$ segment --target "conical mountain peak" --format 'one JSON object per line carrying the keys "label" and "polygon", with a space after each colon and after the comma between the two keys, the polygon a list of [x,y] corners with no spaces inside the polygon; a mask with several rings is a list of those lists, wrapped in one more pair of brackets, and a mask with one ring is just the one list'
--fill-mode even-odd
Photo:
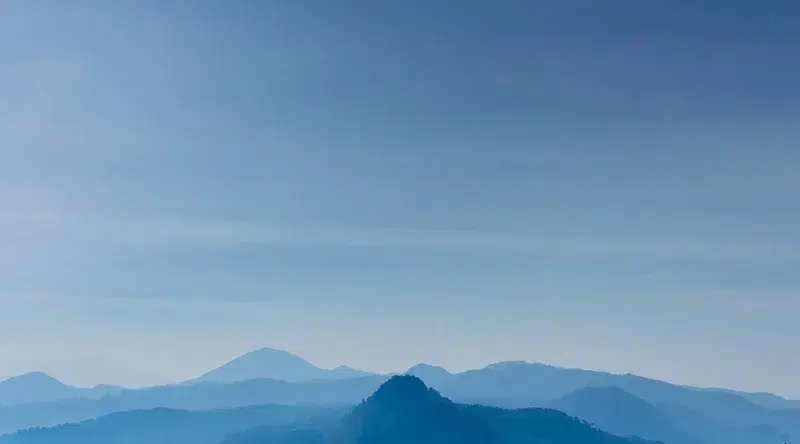
{"label": "conical mountain peak", "polygon": [[424,382],[416,376],[410,375],[397,375],[392,377],[379,388],[370,398],[367,403],[374,402],[399,406],[405,406],[415,404],[420,404],[444,399],[434,390],[426,386]]}

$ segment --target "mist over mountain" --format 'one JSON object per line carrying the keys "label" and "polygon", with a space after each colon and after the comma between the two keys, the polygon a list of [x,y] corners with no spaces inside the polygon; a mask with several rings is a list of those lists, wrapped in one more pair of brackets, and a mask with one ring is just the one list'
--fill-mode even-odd
{"label": "mist over mountain", "polygon": [[[273,349],[261,349],[209,372],[209,381],[191,380],[184,384],[108,393],[102,397],[75,397],[0,407],[0,433],[9,433],[32,427],[47,427],[79,422],[120,412],[159,409],[197,411],[214,411],[239,409],[255,405],[274,404],[339,409],[357,404],[368,397],[372,398],[368,412],[386,403],[396,409],[399,402],[421,402],[413,410],[451,404],[465,405],[476,404],[504,409],[552,408],[588,421],[605,431],[618,435],[632,435],[669,444],[756,444],[775,441],[795,443],[800,435],[800,409],[791,408],[792,402],[774,395],[769,396],[767,405],[756,404],[748,398],[762,399],[765,395],[741,393],[730,390],[686,387],[629,374],[621,375],[516,361],[491,364],[481,369],[452,373],[440,367],[421,363],[409,368],[403,377],[384,375],[361,376],[362,372],[343,366],[333,370],[319,369],[300,357]],[[23,387],[20,381],[29,383],[37,396],[44,392],[66,396],[74,391],[41,373],[10,380],[10,387]],[[293,440],[321,440],[319,433],[301,433],[291,429]],[[250,430],[247,435],[254,440],[263,432],[282,439],[282,432],[271,428],[267,430]],[[290,381],[249,377],[259,374],[288,375]],[[354,410],[354,416],[367,415],[361,407]],[[162,412],[164,417],[183,418],[178,414]],[[228,383],[222,381],[239,377],[244,380]],[[403,391],[416,395],[404,399]]]}
{"label": "mist over mountain", "polygon": [[723,388],[714,387],[708,388],[689,387],[697,390],[719,392],[732,394],[740,396],[755,404],[770,408],[781,409],[800,409],[800,400],[788,399],[771,393],[759,392],[745,392]]}
{"label": "mist over mountain", "polygon": [[0,375],[18,375],[0,381],[0,444],[800,444],[800,398],[800,358],[800,0],[0,0]]}
{"label": "mist over mountain", "polygon": [[584,422],[553,410],[531,409],[515,411],[488,407],[461,405],[444,398],[416,377],[407,375],[392,377],[365,400],[353,408],[297,406],[293,407],[272,405],[228,410],[206,411],[185,411],[160,408],[116,413],[83,422],[42,429],[34,429],[0,437],[0,444],[120,444],[144,442],[151,444],[239,444],[271,443],[276,444],[389,444],[397,443],[434,444],[446,443],[477,444],[547,444],[552,443],[633,444],[645,442],[638,439],[617,437],[594,428]]}
{"label": "mist over mountain", "polygon": [[634,435],[653,440],[668,443],[701,444],[701,440],[686,433],[667,416],[654,405],[642,399],[632,395],[617,387],[588,387],[568,394],[552,403],[551,407],[587,421],[604,430],[624,436]]}
{"label": "mist over mountain", "polygon": [[662,404],[653,404],[635,396],[618,387],[588,387],[568,394],[552,403],[551,407],[586,420],[604,430],[623,436],[634,435],[648,439],[666,443],[709,444],[775,442],[792,442],[792,436],[773,427],[764,425],[746,426],[717,421],[693,410],[676,405]]}
{"label": "mist over mountain", "polygon": [[304,359],[285,351],[268,348],[263,348],[248,353],[204,374],[188,383],[230,383],[258,379],[273,379],[291,382],[308,381],[324,379],[342,379],[374,375],[373,374],[342,365],[333,369],[323,369],[315,366]]}
{"label": "mist over mountain", "polygon": [[557,411],[541,409],[511,410],[454,403],[428,387],[419,379],[410,375],[393,377],[343,418],[339,426],[328,430],[280,435],[275,433],[261,435],[260,440],[258,433],[249,432],[232,436],[225,440],[224,444],[254,444],[258,442],[318,444],[403,444],[407,443],[424,444],[458,443],[465,444],[477,443],[486,444],[542,444],[557,443],[630,444],[646,442],[637,438],[626,438],[614,436],[594,428],[586,423]]}
{"label": "mist over mountain", "polygon": [[589,387],[616,387],[649,403],[684,407],[712,421],[743,427],[769,426],[795,436],[800,436],[800,409],[788,407],[792,401],[784,400],[782,409],[756,404],[747,399],[745,394],[733,391],[705,390],[684,387],[653,379],[629,374],[620,375],[603,372],[575,369],[568,369],[536,363],[514,362],[505,362],[490,365],[482,369],[454,374],[448,378],[431,381],[431,385],[448,397],[456,399],[474,399],[490,401],[494,405],[513,407],[525,406],[547,406],[564,395]]}
{"label": "mist over mountain", "polygon": [[230,434],[258,427],[268,427],[272,430],[283,426],[292,428],[305,427],[327,427],[336,423],[346,412],[346,408],[324,407],[266,405],[236,409],[208,411],[192,411],[161,408],[149,410],[135,410],[111,414],[95,419],[49,428],[37,428],[0,437],[0,444],[122,444],[129,443],[166,444],[217,444]]}
{"label": "mist over mountain", "polygon": [[99,399],[70,399],[52,402],[21,405],[0,408],[0,434],[33,427],[46,427],[90,419],[116,412],[147,409],[164,408],[186,410],[217,410],[267,404],[296,405],[321,405],[330,406],[353,405],[366,397],[380,386],[388,378],[383,376],[332,380],[319,380],[294,383],[267,379],[251,380],[228,384],[215,383],[167,386],[125,391]]}
{"label": "mist over mountain", "polygon": [[421,379],[427,383],[434,386],[438,386],[445,383],[453,375],[448,371],[441,367],[420,363],[408,369],[405,374],[415,376]]}
{"label": "mist over mountain", "polygon": [[79,388],[68,385],[42,372],[32,372],[18,376],[9,378],[0,382],[0,407],[24,404],[48,402],[72,398],[98,399],[111,394],[120,393],[124,388],[114,386],[100,385],[90,388]]}

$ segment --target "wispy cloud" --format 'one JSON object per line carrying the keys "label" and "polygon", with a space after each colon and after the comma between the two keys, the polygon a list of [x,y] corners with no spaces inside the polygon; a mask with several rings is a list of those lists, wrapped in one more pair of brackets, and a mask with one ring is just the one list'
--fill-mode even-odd
{"label": "wispy cloud", "polygon": [[245,246],[285,246],[308,247],[409,249],[436,249],[479,252],[484,251],[500,251],[592,260],[647,260],[729,262],[748,264],[796,264],[800,259],[800,248],[784,240],[694,237],[608,237],[581,235],[515,233],[472,230],[394,228],[382,227],[342,227],[259,223],[219,220],[179,220],[128,219],[85,214],[72,215],[6,211],[0,214],[0,232],[20,239],[59,240],[69,243],[77,242],[88,248],[93,247],[99,249],[128,248],[152,250],[230,248]]}

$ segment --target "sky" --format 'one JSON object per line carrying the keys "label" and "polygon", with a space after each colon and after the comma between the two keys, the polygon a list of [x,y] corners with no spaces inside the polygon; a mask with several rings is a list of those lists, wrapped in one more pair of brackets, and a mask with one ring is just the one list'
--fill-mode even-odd
{"label": "sky", "polygon": [[741,1],[526,0],[478,1],[171,0],[3,0],[0,11],[0,378],[40,369],[71,384],[153,385],[189,379],[255,347],[287,349],[325,368],[343,364],[378,372],[401,371],[421,361],[456,371],[511,359],[643,375],[679,383],[764,391],[800,398],[800,95],[800,4],[793,0]]}

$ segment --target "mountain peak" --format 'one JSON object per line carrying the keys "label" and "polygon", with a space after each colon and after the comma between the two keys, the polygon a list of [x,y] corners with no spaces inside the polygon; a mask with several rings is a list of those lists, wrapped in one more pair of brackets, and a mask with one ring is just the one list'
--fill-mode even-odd
{"label": "mountain peak", "polygon": [[277,356],[289,358],[302,359],[296,355],[284,350],[267,347],[263,347],[249,352],[242,356]]}
{"label": "mountain peak", "polygon": [[368,372],[358,369],[350,367],[346,365],[340,365],[335,368],[327,371],[327,375],[323,375],[323,377],[334,379],[339,379],[358,378],[375,375],[372,373]]}
{"label": "mountain peak", "polygon": [[424,363],[420,363],[413,366],[406,371],[406,374],[414,375],[417,372],[435,372],[444,374],[451,375],[451,373],[442,367],[431,365]]}
{"label": "mountain peak", "polygon": [[485,367],[485,369],[490,370],[498,370],[519,368],[526,367],[535,365],[524,361],[502,361],[504,362],[499,362],[491,364]]}
{"label": "mountain peak", "polygon": [[422,401],[442,398],[435,390],[428,388],[424,382],[418,377],[411,375],[397,375],[391,377],[388,381],[381,385],[377,391],[371,396],[370,400],[393,403],[398,402],[402,403]]}
{"label": "mountain peak", "polygon": [[42,372],[33,372],[9,378],[0,383],[0,403],[4,405],[12,405],[29,403],[42,402],[74,396],[77,390],[73,387],[67,385],[47,374]]}
{"label": "mountain peak", "polygon": [[423,380],[427,384],[436,386],[442,383],[453,375],[444,368],[423,363],[420,363],[408,369],[405,374],[415,376]]}
{"label": "mountain peak", "polygon": [[601,408],[605,410],[612,410],[618,412],[625,412],[629,415],[636,415],[653,414],[656,409],[652,404],[643,399],[636,396],[617,386],[588,386],[565,395],[554,403],[554,407],[568,412],[572,412],[587,408]]}
{"label": "mountain peak", "polygon": [[257,379],[274,379],[288,381],[295,381],[314,378],[321,370],[302,358],[286,351],[265,347],[247,353],[236,358],[221,366],[202,375],[197,382],[227,383]]}
{"label": "mountain peak", "polygon": [[61,381],[41,371],[34,372],[31,372],[9,378],[1,382],[6,383],[20,383],[55,386],[66,386]]}
{"label": "mountain peak", "polygon": [[316,380],[343,379],[356,378],[373,375],[366,372],[343,365],[331,370],[321,368],[294,354],[287,351],[265,347],[247,353],[236,358],[223,365],[204,374],[195,380],[186,382],[191,383],[229,383],[260,379],[271,379],[289,382],[296,382]]}
{"label": "mountain peak", "polygon": [[[428,442],[419,440],[423,436],[428,435],[442,438],[461,430],[456,423],[458,412],[457,406],[434,390],[428,388],[422,380],[412,375],[397,375],[392,377],[365,401],[354,409],[344,420],[345,429],[351,436],[351,442],[370,443],[407,442]],[[460,434],[456,439],[448,439],[440,442],[466,442]]]}

